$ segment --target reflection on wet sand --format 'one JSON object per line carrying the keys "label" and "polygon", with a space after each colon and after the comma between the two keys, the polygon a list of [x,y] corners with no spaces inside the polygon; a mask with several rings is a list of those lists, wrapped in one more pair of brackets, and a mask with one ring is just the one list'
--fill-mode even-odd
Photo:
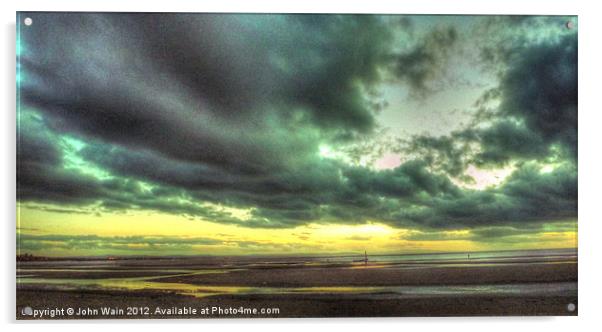
{"label": "reflection on wet sand", "polygon": [[[468,259],[451,255],[396,256],[378,257],[367,262],[354,261],[353,257],[308,258],[298,257],[287,260],[279,257],[272,260],[268,258],[246,259],[237,262],[230,258],[227,264],[214,259],[210,264],[206,258],[148,259],[143,260],[126,259],[108,264],[102,261],[86,261],[20,263],[18,267],[17,290],[18,303],[20,293],[27,295],[27,301],[39,298],[52,304],[75,294],[87,294],[72,301],[93,301],[95,297],[118,296],[115,301],[129,302],[128,295],[145,294],[196,299],[200,301],[216,299],[223,302],[252,301],[326,301],[334,303],[349,301],[366,301],[366,311],[374,310],[391,301],[430,299],[426,306],[440,306],[447,301],[459,301],[487,297],[495,310],[495,303],[519,301],[523,311],[549,306],[553,312],[562,309],[561,302],[577,300],[577,261],[574,249],[540,252],[500,253],[473,255]],[[303,302],[305,306],[293,309],[302,312],[311,312],[311,302]],[[445,314],[448,306],[437,309]],[[157,298],[153,295],[147,299],[152,302]],[[395,302],[398,307],[403,302]]]}
{"label": "reflection on wet sand", "polygon": [[199,298],[213,295],[226,294],[292,294],[296,293],[313,294],[362,294],[366,295],[373,294],[375,299],[387,293],[390,297],[426,296],[431,295],[461,295],[465,296],[476,295],[532,294],[542,294],[562,296],[568,296],[577,291],[577,285],[571,282],[559,283],[545,283],[504,285],[432,286],[354,287],[343,287],[339,286],[327,287],[300,287],[296,288],[282,287],[207,286],[180,283],[149,281],[158,277],[145,277],[141,278],[91,279],[53,279],[31,278],[19,278],[19,285],[43,285],[49,289],[72,290],[92,289],[115,290],[129,290],[133,291],[146,290],[172,292],[182,295],[187,295]]}

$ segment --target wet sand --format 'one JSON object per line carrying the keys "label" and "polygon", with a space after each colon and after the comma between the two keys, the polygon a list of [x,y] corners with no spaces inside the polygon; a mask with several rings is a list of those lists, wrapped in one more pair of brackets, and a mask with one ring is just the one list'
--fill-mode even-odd
{"label": "wet sand", "polygon": [[[253,317],[372,317],[407,316],[479,316],[502,315],[576,315],[577,311],[566,310],[569,303],[577,304],[577,257],[552,258],[535,258],[459,261],[341,263],[307,261],[267,263],[259,260],[227,263],[216,261],[206,264],[190,264],[191,260],[173,261],[120,261],[107,264],[103,262],[41,262],[18,264],[18,275],[22,276],[17,286],[17,319],[30,319],[34,317],[21,314],[26,306],[36,309],[69,308],[142,307],[150,314],[128,314],[104,315],[92,313],[84,316],[58,316],[54,319],[125,318],[230,318]],[[210,312],[213,307],[226,308],[278,308],[278,312],[251,314],[247,311],[235,314]],[[161,310],[174,307],[198,309],[196,314],[166,314]]]}
{"label": "wet sand", "polygon": [[336,286],[386,286],[409,285],[455,285],[478,284],[510,283],[555,282],[577,281],[577,263],[551,263],[549,264],[519,265],[501,265],[466,267],[442,267],[372,268],[366,266],[349,267],[313,268],[308,267],[302,268],[256,269],[241,271],[234,271],[221,275],[217,278],[209,274],[161,278],[156,281],[169,282],[175,282],[201,285],[237,285],[281,287]]}
{"label": "wet sand", "polygon": [[125,308],[126,304],[133,307],[149,307],[152,314],[157,308],[186,307],[200,308],[217,306],[223,308],[279,308],[279,314],[235,315],[226,314],[188,315],[122,315],[110,316],[94,315],[83,317],[74,316],[56,317],[63,319],[109,319],[116,318],[139,319],[180,318],[194,319],[199,318],[281,318],[326,317],[409,317],[424,316],[428,317],[443,316],[523,316],[576,315],[578,310],[571,312],[567,311],[567,303],[577,304],[576,296],[562,297],[454,297],[448,298],[442,297],[374,300],[351,298],[344,296],[286,295],[258,295],[218,296],[199,299],[194,297],[154,292],[109,292],[105,291],[83,292],[50,291],[42,292],[25,290],[18,292],[17,300],[18,319],[34,319],[29,316],[23,316],[19,314],[24,307],[35,305],[41,308],[66,307],[78,308],[85,307],[97,308],[104,307],[114,307]]}

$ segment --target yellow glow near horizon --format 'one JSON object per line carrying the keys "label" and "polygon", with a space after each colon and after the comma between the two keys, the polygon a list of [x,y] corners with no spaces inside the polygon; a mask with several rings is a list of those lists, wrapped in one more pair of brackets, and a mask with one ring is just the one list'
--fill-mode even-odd
{"label": "yellow glow near horizon", "polygon": [[[151,211],[139,211],[123,213],[104,213],[97,215],[90,213],[66,213],[40,209],[40,206],[30,206],[21,203],[18,207],[18,234],[41,235],[84,236],[93,235],[110,239],[114,237],[130,237],[171,238],[175,241],[199,238],[215,240],[218,244],[192,244],[183,249],[174,249],[168,245],[152,245],[141,243],[124,244],[122,248],[113,250],[105,247],[79,249],[75,247],[52,250],[31,250],[34,254],[55,256],[123,254],[145,254],[156,255],[189,254],[232,255],[259,254],[320,254],[361,253],[365,250],[372,254],[494,250],[498,249],[555,248],[577,247],[577,231],[554,231],[553,229],[534,235],[517,235],[515,243],[508,243],[492,241],[488,243],[471,241],[471,230],[438,231],[432,238],[420,238],[412,239],[410,236],[423,233],[417,230],[396,228],[377,222],[358,225],[328,224],[314,223],[293,228],[277,229],[248,228],[235,225],[217,223]],[[231,211],[237,214],[243,214],[247,211]]]}
{"label": "yellow glow near horizon", "polygon": [[360,235],[367,236],[386,236],[391,235],[395,233],[394,229],[388,226],[381,224],[377,224],[369,223],[371,224],[357,225],[339,225],[335,224],[329,225],[317,226],[316,233],[320,235],[328,237],[329,236],[356,236]]}

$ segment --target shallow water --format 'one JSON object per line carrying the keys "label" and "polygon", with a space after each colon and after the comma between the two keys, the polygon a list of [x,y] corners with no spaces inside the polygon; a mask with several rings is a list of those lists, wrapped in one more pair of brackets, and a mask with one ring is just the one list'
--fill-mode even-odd
{"label": "shallow water", "polygon": [[[111,290],[156,291],[168,292],[199,297],[228,294],[294,294],[315,295],[336,294],[340,295],[351,294],[357,297],[378,298],[394,298],[452,296],[500,295],[511,296],[515,295],[552,296],[572,296],[577,294],[577,282],[513,284],[413,286],[361,287],[267,287],[198,285],[172,282],[160,282],[162,278],[188,276],[202,274],[220,274],[260,267],[305,266],[328,268],[331,264],[344,264],[348,268],[357,269],[361,268],[382,269],[386,268],[409,269],[416,269],[437,267],[490,266],[514,264],[535,264],[576,263],[576,249],[560,249],[558,250],[547,250],[477,253],[471,253],[469,260],[466,253],[381,256],[370,256],[367,264],[355,262],[359,256],[350,256],[308,259],[305,263],[301,258],[296,258],[295,263],[284,262],[280,259],[276,262],[271,263],[267,260],[230,265],[222,268],[197,268],[170,266],[165,268],[159,264],[151,267],[147,265],[137,266],[114,265],[108,266],[101,260],[98,265],[89,261],[80,263],[87,268],[72,263],[68,266],[51,262],[44,264],[22,264],[17,271],[17,286],[61,290]],[[44,272],[63,272],[67,274],[71,272],[116,273],[156,272],[161,274],[151,276],[88,279],[76,278],[50,278],[44,276]],[[184,258],[182,262],[190,263]]]}
{"label": "shallow water", "polygon": [[[500,261],[507,261],[531,259],[533,260],[542,259],[556,260],[557,259],[577,259],[577,249],[569,248],[571,249],[524,250],[514,251],[467,252],[420,254],[386,255],[368,255],[369,261],[374,262],[426,262],[425,263],[437,261],[464,261],[474,263],[474,262],[491,260]],[[352,256],[325,257],[320,259],[322,261],[329,261],[350,262],[363,259],[364,255],[356,255]]]}
{"label": "shallow water", "polygon": [[43,285],[45,289],[70,290],[92,290],[96,289],[109,290],[128,290],[137,291],[146,290],[172,292],[183,295],[189,295],[201,298],[208,296],[224,294],[348,294],[362,295],[372,298],[397,298],[427,296],[463,296],[486,295],[526,295],[567,296],[574,295],[577,291],[577,282],[549,283],[509,284],[479,285],[424,286],[353,287],[276,287],[217,286],[207,286],[182,283],[163,282],[151,281],[162,277],[117,278],[95,279],[63,279],[31,278],[26,277],[18,279],[18,285]]}

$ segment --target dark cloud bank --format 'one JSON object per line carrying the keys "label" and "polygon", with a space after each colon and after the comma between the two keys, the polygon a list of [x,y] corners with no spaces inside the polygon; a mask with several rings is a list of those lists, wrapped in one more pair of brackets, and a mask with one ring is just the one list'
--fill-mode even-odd
{"label": "dark cloud bank", "polygon": [[109,236],[87,235],[43,235],[21,234],[17,239],[17,246],[23,250],[102,250],[121,251],[129,253],[136,252],[143,254],[160,250],[169,250],[173,252],[188,253],[196,247],[207,247],[224,246],[248,250],[264,250],[268,248],[275,250],[287,252],[294,252],[300,248],[295,244],[284,244],[267,241],[221,240],[210,238],[197,237],[165,236]]}
{"label": "dark cloud bank", "polygon": [[[358,141],[377,130],[372,90],[377,84],[394,79],[420,92],[460,36],[453,28],[435,30],[410,51],[398,52],[392,47],[396,26],[385,17],[369,16],[269,15],[33,14],[36,24],[21,31],[23,75],[18,150],[18,201],[95,207],[106,210],[149,209],[249,227],[291,227],[312,222],[361,223],[371,220],[394,226],[445,229],[486,226],[528,227],[543,222],[577,217],[577,36],[572,34],[535,43],[506,46],[499,86],[482,97],[497,96],[501,104],[485,112],[488,126],[470,126],[447,137],[413,137],[405,151],[417,157],[394,169],[378,171],[318,156],[321,143],[334,146]],[[486,167],[507,165],[513,160],[518,168],[500,187],[480,191],[461,189],[449,179],[463,175],[468,163]],[[77,156],[112,176],[100,178],[68,166],[64,143],[65,136],[87,142]],[[243,220],[202,202],[253,209],[249,220]],[[536,160],[559,164],[552,172],[540,172]],[[152,189],[142,188],[139,179],[151,185]]]}

